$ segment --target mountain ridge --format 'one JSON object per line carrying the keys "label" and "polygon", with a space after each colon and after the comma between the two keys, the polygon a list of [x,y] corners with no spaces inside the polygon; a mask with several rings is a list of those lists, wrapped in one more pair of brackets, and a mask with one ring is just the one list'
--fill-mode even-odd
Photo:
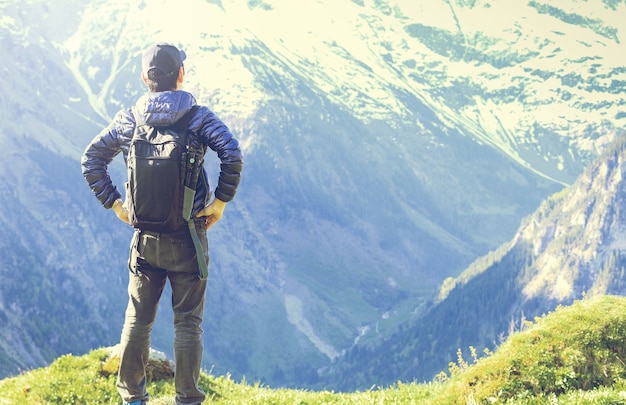
{"label": "mountain ridge", "polygon": [[472,348],[479,352],[485,349],[493,351],[512,333],[523,328],[525,322],[586,297],[626,294],[625,268],[626,264],[626,216],[623,208],[626,203],[626,180],[622,175],[626,166],[626,136],[615,142],[585,170],[573,185],[546,199],[534,213],[523,220],[515,237],[488,255],[480,258],[459,276],[444,282],[439,294],[421,315],[401,326],[398,332],[376,344],[353,347],[343,358],[338,358],[323,380],[334,388],[342,390],[364,389],[363,381],[384,385],[390,384],[400,376],[405,381],[414,377],[421,381],[429,381],[450,362],[454,362],[454,353]]}

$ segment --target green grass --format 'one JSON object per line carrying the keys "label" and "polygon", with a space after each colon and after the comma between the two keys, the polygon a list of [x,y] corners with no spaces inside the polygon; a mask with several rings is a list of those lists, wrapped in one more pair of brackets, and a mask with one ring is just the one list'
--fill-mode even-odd
{"label": "green grass", "polygon": [[[48,367],[30,371],[18,376],[0,381],[0,404],[43,404],[70,405],[121,404],[115,386],[115,375],[118,365],[116,357],[109,358],[110,349],[99,349],[83,356],[67,355],[59,358]],[[235,382],[228,376],[215,377],[202,372],[200,384],[210,398],[209,403],[231,404],[388,404],[421,403],[440,388],[440,384],[421,385],[400,383],[390,388],[359,393],[346,394],[327,391],[319,392],[288,389],[273,389],[256,384],[250,384],[245,381]],[[154,376],[148,387],[152,405],[175,405],[173,381],[167,372],[164,378],[153,371]],[[159,366],[151,360],[151,370]]]}
{"label": "green grass", "polygon": [[[365,392],[349,393],[287,389],[274,389],[245,381],[235,382],[228,376],[215,377],[205,373],[201,374],[201,385],[211,399],[210,403],[223,404],[440,404],[560,404],[568,405],[601,404],[626,404],[626,298],[610,296],[579,300],[569,307],[560,307],[552,313],[527,323],[524,330],[514,334],[494,352],[481,357],[472,351],[471,364],[459,355],[456,363],[451,363],[448,372],[442,373],[431,383],[423,384],[399,382],[389,387],[376,387]],[[0,404],[121,404],[115,388],[115,376],[119,360],[109,355],[110,349],[99,349],[83,356],[63,355],[48,367],[34,370],[0,381]],[[151,405],[175,405],[172,373],[167,361],[152,360],[149,367]]]}

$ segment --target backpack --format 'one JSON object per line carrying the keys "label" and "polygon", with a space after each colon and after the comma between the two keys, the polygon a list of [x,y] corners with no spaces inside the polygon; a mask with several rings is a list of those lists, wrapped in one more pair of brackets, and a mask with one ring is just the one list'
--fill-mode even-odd
{"label": "backpack", "polygon": [[188,123],[198,106],[194,106],[191,110],[171,126],[161,127],[153,127],[140,120],[139,114],[134,114],[137,121],[127,156],[128,181],[126,185],[126,192],[130,224],[137,229],[158,232],[171,232],[179,230],[189,224],[198,176],[203,164],[204,151],[192,151],[187,141]]}

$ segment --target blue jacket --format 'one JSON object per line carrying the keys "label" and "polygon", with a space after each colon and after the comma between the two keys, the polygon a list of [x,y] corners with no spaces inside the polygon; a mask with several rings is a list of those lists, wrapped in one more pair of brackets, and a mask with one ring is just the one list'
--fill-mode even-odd
{"label": "blue jacket", "polygon": [[[111,123],[98,134],[87,147],[82,156],[82,172],[92,191],[105,208],[111,208],[114,202],[122,197],[118,189],[113,183],[107,170],[108,165],[122,151],[125,162],[136,123],[136,121],[131,108],[119,110]],[[225,202],[231,201],[234,197],[238,186],[243,165],[243,155],[238,143],[224,123],[211,111],[206,106],[200,106],[189,121],[189,128],[195,135],[189,137],[190,144],[197,147],[202,146],[205,151],[209,148],[216,153],[221,162],[221,170],[215,193],[215,197]],[[145,94],[136,102],[135,110],[149,126],[165,126],[173,124],[196,104],[195,98],[188,92],[179,90]],[[199,178],[192,214],[199,212],[209,202],[211,190],[207,174],[205,170]]]}

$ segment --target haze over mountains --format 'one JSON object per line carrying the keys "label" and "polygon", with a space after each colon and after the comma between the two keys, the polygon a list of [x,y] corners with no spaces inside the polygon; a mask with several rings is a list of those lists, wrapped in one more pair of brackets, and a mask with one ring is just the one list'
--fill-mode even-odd
{"label": "haze over mountains", "polygon": [[479,259],[458,277],[445,282],[439,294],[419,318],[403,325],[397,332],[377,345],[355,346],[329,369],[325,377],[338,389],[363,389],[366,381],[372,384],[390,384],[394,378],[402,380],[429,380],[440,371],[445,363],[458,361],[456,351],[461,349],[466,359],[470,359],[470,345],[480,354],[485,348],[493,351],[511,333],[526,328],[526,322],[553,310],[559,305],[569,305],[575,300],[607,294],[622,295],[626,293],[626,254],[624,241],[626,237],[626,184],[625,179],[626,139],[620,139],[590,165],[572,186],[544,201],[536,212],[524,219],[515,237],[495,251]]}
{"label": "haze over mountains", "polygon": [[[44,364],[59,355],[117,343],[125,305],[126,259],[130,231],[96,203],[80,174],[79,159],[83,148],[118,109],[129,105],[145,91],[139,78],[139,57],[146,45],[163,40],[179,45],[187,52],[186,87],[227,122],[244,147],[247,160],[240,191],[220,224],[208,234],[212,252],[205,332],[205,368],[275,385],[308,386],[328,383],[317,372],[353,346],[391,336],[397,325],[419,324],[419,316],[432,317],[437,311],[424,312],[446,278],[458,276],[474,261],[512,239],[522,219],[537,209],[544,199],[572,183],[609,144],[623,135],[626,120],[625,1],[533,1],[510,4],[481,1],[201,1],[64,1],[62,7],[34,0],[1,3],[0,36],[4,70],[12,79],[3,81],[0,175],[2,179],[0,225],[0,320],[8,326],[0,330],[0,372],[4,375]],[[152,345],[170,353],[171,329],[166,295]],[[480,342],[502,332],[501,316],[482,314],[476,324],[483,332]],[[463,313],[458,308],[440,314],[435,326]],[[447,353],[441,353],[428,369],[445,369]],[[525,289],[551,284],[544,276],[536,276]],[[112,168],[122,185],[124,172],[120,158]],[[550,300],[536,306],[537,311],[549,308]],[[431,340],[448,331],[433,329]],[[527,233],[531,245],[540,234]],[[470,345],[472,336],[458,338]],[[415,372],[428,378],[424,368]]]}

